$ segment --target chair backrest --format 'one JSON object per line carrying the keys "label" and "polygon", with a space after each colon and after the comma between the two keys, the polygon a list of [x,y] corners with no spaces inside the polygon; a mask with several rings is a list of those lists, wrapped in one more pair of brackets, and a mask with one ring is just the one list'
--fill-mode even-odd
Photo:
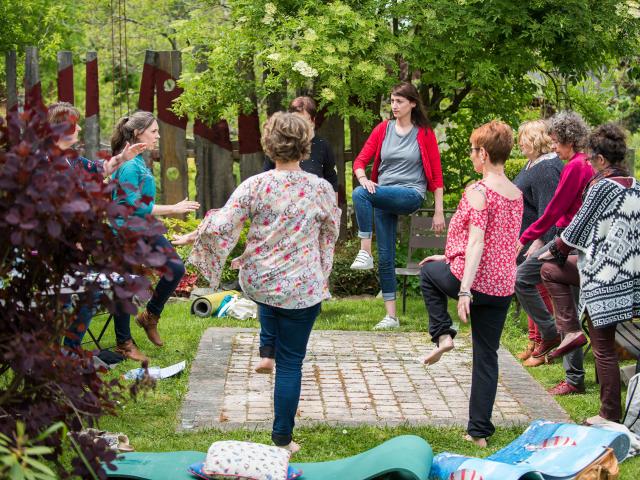
{"label": "chair backrest", "polygon": [[[414,261],[413,256],[416,250],[425,249],[432,249],[445,250],[447,230],[437,234],[432,230],[432,222],[433,210],[422,209],[410,215],[410,221],[409,236],[407,258],[407,264],[411,264]],[[445,213],[445,220],[447,228],[451,217],[454,211],[448,210]]]}

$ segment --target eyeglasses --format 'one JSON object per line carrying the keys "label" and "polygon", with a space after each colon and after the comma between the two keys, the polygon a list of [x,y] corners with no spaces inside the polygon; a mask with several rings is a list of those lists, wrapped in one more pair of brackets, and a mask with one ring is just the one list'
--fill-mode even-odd
{"label": "eyeglasses", "polygon": [[469,151],[469,155],[471,155],[474,151],[478,151],[481,150],[482,147],[471,147]]}

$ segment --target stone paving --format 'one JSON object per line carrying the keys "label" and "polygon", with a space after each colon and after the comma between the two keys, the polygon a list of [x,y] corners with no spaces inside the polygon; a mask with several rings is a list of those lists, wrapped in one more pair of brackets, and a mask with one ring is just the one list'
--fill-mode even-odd
{"label": "stone paving", "polygon": [[[455,350],[447,354],[434,366],[426,367],[418,361],[432,346],[426,334],[413,332],[392,333],[341,331],[313,331],[303,369],[302,389],[296,425],[319,423],[342,425],[373,424],[466,425],[471,377],[471,350],[469,338],[457,337]],[[258,331],[254,329],[210,328],[203,335],[196,358],[191,369],[189,391],[183,405],[179,429],[186,430],[209,428],[270,428],[272,420],[273,375],[256,374],[253,369],[258,361]],[[560,407],[504,348],[499,350],[500,378],[493,418],[497,425],[527,424],[538,417],[565,422],[569,417]]]}

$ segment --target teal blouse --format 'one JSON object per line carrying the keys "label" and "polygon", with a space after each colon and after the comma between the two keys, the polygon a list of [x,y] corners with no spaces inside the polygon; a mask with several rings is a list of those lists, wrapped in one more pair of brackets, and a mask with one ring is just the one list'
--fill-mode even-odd
{"label": "teal blouse", "polygon": [[119,188],[113,191],[113,198],[120,204],[132,205],[135,209],[133,215],[143,217],[151,213],[155,202],[156,185],[153,173],[147,166],[144,159],[140,154],[126,162],[111,177],[119,183]]}

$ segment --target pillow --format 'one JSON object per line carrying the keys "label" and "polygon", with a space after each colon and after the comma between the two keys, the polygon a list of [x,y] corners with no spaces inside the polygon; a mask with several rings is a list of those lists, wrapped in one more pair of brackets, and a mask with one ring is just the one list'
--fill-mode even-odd
{"label": "pillow", "polygon": [[204,474],[218,478],[226,478],[254,480],[287,480],[289,458],[291,453],[287,450],[282,448],[249,442],[233,441],[215,441],[209,448],[202,470]]}
{"label": "pillow", "polygon": [[[203,465],[204,467],[204,462],[198,462],[193,464],[188,467],[188,472],[194,476],[200,479],[207,480],[212,480],[216,477],[209,476],[202,471]],[[294,480],[302,476],[303,472],[302,470],[293,467],[290,465],[288,465],[287,480]]]}

